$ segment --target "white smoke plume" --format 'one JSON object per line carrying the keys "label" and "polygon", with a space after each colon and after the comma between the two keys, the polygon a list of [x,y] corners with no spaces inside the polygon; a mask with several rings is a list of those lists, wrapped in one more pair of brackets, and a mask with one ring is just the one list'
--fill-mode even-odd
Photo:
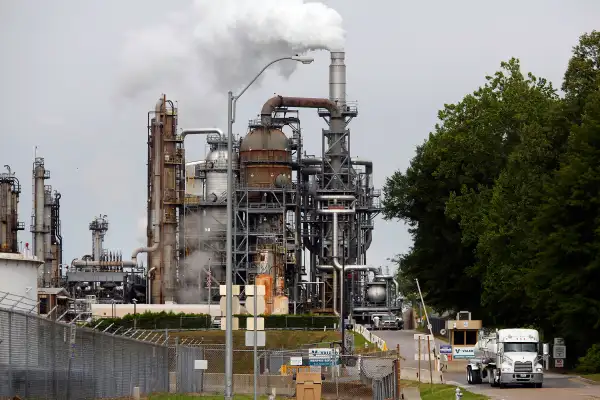
{"label": "white smoke plume", "polygon": [[[180,287],[177,292],[178,302],[186,304],[195,304],[207,301],[209,296],[217,294],[219,289],[219,284],[222,277],[222,271],[219,270],[218,253],[211,251],[211,245],[215,243],[211,241],[211,235],[210,231],[206,231],[205,227],[213,225],[210,220],[210,215],[208,218],[200,212],[186,216],[184,220],[186,240],[186,246],[195,250],[190,254],[180,263],[179,268]],[[213,290],[209,293],[207,289],[207,278],[210,272]]]}
{"label": "white smoke plume", "polygon": [[[344,48],[345,33],[340,13],[320,2],[308,2],[301,0],[196,0],[190,9],[173,13],[160,25],[130,33],[124,43],[122,58],[122,74],[119,88],[123,96],[134,97],[147,91],[194,91],[196,100],[212,94],[223,94],[248,82],[267,63],[279,57],[305,53],[311,50],[335,50]],[[276,67],[282,76],[287,77],[293,73],[298,63],[292,61],[278,63]]]}

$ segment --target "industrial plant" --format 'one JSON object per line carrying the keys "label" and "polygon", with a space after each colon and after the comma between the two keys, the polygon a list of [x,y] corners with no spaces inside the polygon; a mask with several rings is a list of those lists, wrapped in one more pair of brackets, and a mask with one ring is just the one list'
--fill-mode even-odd
{"label": "industrial plant", "polygon": [[[177,104],[163,95],[148,114],[147,213],[147,246],[133,250],[130,258],[103,247],[110,223],[105,215],[94,218],[89,225],[92,236],[92,251],[63,268],[60,222],[60,194],[44,183],[51,177],[42,158],[35,158],[33,172],[33,254],[40,263],[38,289],[53,288],[65,292],[71,304],[59,315],[77,314],[81,303],[211,304],[220,302],[219,286],[225,283],[227,244],[227,167],[229,156],[233,166],[232,219],[233,284],[257,284],[266,286],[266,314],[318,313],[350,315],[359,322],[368,320],[373,313],[400,313],[397,282],[377,266],[369,266],[367,254],[373,240],[374,220],[380,212],[380,191],[373,188],[373,162],[351,156],[350,122],[359,115],[357,104],[346,100],[346,69],[344,52],[331,52],[328,98],[272,97],[263,104],[258,118],[249,122],[246,136],[234,138],[233,152],[229,155],[226,135],[218,129],[180,129]],[[16,233],[25,227],[17,221],[17,206],[21,185],[9,168],[0,178],[0,245],[4,253],[20,253]],[[308,109],[327,123],[322,132],[322,150],[313,156],[304,148],[300,109]],[[204,160],[185,160],[185,137],[192,134],[205,136],[209,151]],[[148,254],[147,266],[140,265],[138,254]],[[246,297],[242,291],[240,298],[243,305]]]}

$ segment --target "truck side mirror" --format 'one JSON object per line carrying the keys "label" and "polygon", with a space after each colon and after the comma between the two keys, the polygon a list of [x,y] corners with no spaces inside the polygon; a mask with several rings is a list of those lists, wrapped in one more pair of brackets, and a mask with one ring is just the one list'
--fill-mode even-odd
{"label": "truck side mirror", "polygon": [[549,343],[544,343],[543,346],[543,354],[544,356],[548,356],[550,352],[549,349]]}

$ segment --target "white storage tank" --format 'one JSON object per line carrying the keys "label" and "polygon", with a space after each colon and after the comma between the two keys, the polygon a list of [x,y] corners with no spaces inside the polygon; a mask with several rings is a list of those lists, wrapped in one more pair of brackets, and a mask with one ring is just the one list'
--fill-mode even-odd
{"label": "white storage tank", "polygon": [[[36,304],[38,300],[37,296],[38,288],[38,270],[42,270],[43,262],[35,257],[19,253],[0,253],[0,288],[0,292],[10,293],[13,296],[22,298],[23,304]],[[9,302],[8,298],[3,302]],[[15,309],[21,309],[21,307],[15,307]],[[33,312],[38,312],[34,308]]]}
{"label": "white storage tank", "polygon": [[[21,371],[26,365],[30,370],[37,368],[39,364],[39,326],[41,319],[37,316],[38,270],[43,269],[43,262],[35,257],[18,253],[0,253],[0,364],[7,364],[9,357],[14,372]],[[16,312],[7,312],[7,308],[12,308]],[[24,336],[28,340],[23,340]]]}

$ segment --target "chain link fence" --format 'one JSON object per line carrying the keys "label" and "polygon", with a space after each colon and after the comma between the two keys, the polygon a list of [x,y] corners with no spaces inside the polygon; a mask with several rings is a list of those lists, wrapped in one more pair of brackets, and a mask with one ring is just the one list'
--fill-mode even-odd
{"label": "chain link fence", "polygon": [[68,400],[122,398],[131,396],[136,386],[142,394],[171,392],[186,393],[202,391],[203,375],[199,370],[195,370],[195,361],[205,359],[202,348],[179,345],[171,346],[161,337],[152,332],[143,332],[127,336],[120,335],[53,321],[28,312],[0,308],[0,398],[10,398]]}
{"label": "chain link fence", "polygon": [[[106,331],[57,322],[27,312],[0,308],[0,398],[49,399],[63,400],[129,398],[137,386],[142,394],[159,393],[223,393],[225,381],[224,372],[225,344],[206,344],[201,336],[196,339],[179,338],[166,330],[132,330]],[[323,379],[322,390],[324,397],[363,399],[386,399],[395,397],[397,384],[395,365],[397,355],[395,351],[339,356],[336,350],[331,350],[333,359],[320,366],[311,361],[310,349],[318,348],[331,349],[338,345],[332,343],[314,343],[295,350],[258,349],[258,393],[262,395],[294,396],[296,391],[295,379],[298,371],[320,372]],[[235,342],[233,387],[236,393],[252,395],[254,380],[254,351]],[[206,362],[207,369],[196,369],[196,362]]]}

